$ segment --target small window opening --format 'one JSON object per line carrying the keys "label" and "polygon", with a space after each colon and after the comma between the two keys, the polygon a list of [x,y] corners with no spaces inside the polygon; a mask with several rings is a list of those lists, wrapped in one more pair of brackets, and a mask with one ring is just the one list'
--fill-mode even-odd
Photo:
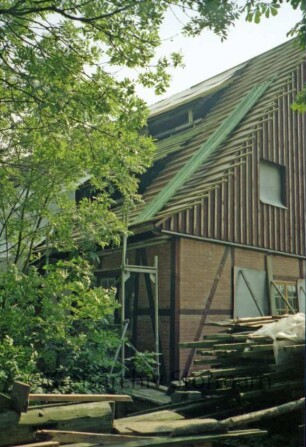
{"label": "small window opening", "polygon": [[273,287],[274,291],[275,308],[278,315],[289,314],[287,313],[292,313],[291,309],[297,312],[299,311],[299,306],[298,299],[297,286],[295,282],[288,282],[274,281],[275,287]]}
{"label": "small window opening", "polygon": [[265,161],[260,161],[260,177],[259,181],[260,185],[260,200],[264,203],[276,206],[282,207],[286,206],[286,188],[285,167],[280,165]]}

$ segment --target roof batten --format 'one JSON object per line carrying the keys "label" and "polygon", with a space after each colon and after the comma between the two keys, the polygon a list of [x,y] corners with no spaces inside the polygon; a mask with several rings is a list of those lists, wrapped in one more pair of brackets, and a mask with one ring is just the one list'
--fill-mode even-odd
{"label": "roof batten", "polygon": [[272,81],[271,80],[255,86],[247,93],[234,110],[227,117],[208,139],[203,143],[199,149],[185,164],[169,182],[143,209],[131,224],[137,224],[152,219],[165,205],[185,182],[190,179],[191,175],[198,169],[229,135],[246,115],[268,88]]}

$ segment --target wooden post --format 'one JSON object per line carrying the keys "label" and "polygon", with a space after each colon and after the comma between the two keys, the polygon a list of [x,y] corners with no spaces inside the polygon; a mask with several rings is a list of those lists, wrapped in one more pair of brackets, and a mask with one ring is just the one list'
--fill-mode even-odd
{"label": "wooden post", "polygon": [[277,313],[274,296],[272,283],[273,279],[273,277],[272,256],[266,255],[266,264],[267,280],[268,294],[269,304],[269,308],[271,315],[277,315]]}
{"label": "wooden post", "polygon": [[26,412],[28,407],[28,403],[30,390],[30,385],[20,382],[15,381],[12,388],[11,395],[11,408],[17,412],[17,413]]}

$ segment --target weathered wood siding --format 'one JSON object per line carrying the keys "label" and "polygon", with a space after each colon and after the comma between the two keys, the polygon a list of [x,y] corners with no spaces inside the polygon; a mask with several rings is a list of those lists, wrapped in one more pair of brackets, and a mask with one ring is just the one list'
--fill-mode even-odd
{"label": "weathered wood siding", "polygon": [[[198,236],[305,256],[305,211],[306,145],[306,116],[293,111],[290,106],[293,102],[296,94],[306,81],[306,64],[301,64],[296,70],[291,72],[282,83],[282,89],[277,91],[272,90],[266,97],[263,104],[257,105],[227,142],[224,149],[224,155],[238,143],[242,149],[235,159],[246,160],[241,165],[233,168],[233,174],[198,205],[174,215],[162,224],[162,229]],[[286,208],[261,203],[259,195],[259,165],[261,159],[284,166],[286,174]],[[240,140],[244,133],[244,142]],[[246,152],[250,153],[243,157]]]}

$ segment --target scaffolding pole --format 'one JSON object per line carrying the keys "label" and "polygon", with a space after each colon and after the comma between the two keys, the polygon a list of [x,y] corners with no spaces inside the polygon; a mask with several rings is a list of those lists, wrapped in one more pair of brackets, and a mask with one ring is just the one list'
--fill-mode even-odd
{"label": "scaffolding pole", "polygon": [[[159,337],[159,311],[158,288],[158,256],[154,257],[154,266],[132,265],[128,264],[127,257],[127,241],[128,237],[124,233],[122,241],[121,273],[120,303],[121,305],[121,322],[122,334],[125,334],[127,329],[126,322],[126,282],[132,273],[141,274],[141,273],[149,275],[151,281],[154,285],[154,324],[153,326],[155,338],[155,344],[154,344],[156,363],[156,383],[159,387],[160,379],[160,355],[159,348],[160,350]],[[125,338],[122,337],[121,347],[122,379],[125,379]],[[128,226],[128,210],[126,210],[123,215],[126,226]]]}
{"label": "scaffolding pole", "polygon": [[159,349],[160,349],[159,342],[159,316],[158,283],[158,257],[156,256],[155,255],[154,260],[155,275],[153,276],[155,281],[154,282],[155,287],[154,288],[155,293],[154,294],[154,300],[155,322],[155,345],[156,365],[156,383],[159,387],[160,379],[160,361],[159,354],[160,356]]}
{"label": "scaffolding pole", "polygon": [[[159,309],[158,286],[158,256],[154,257],[154,266],[128,265],[126,256],[127,250],[127,236],[124,235],[122,245],[121,283],[120,293],[121,315],[121,326],[123,331],[126,321],[126,282],[132,273],[149,275],[151,281],[154,285],[154,334],[155,338],[154,345],[156,364],[156,375],[155,380],[158,386],[160,382],[160,359],[159,328]],[[123,337],[121,347],[122,378],[125,379],[125,340]]]}
{"label": "scaffolding pole", "polygon": [[[123,235],[122,250],[121,275],[120,301],[121,307],[121,324],[122,332],[123,332],[125,324],[126,319],[125,316],[125,284],[127,279],[125,270],[126,264],[127,239],[127,235],[125,234]],[[122,340],[121,353],[121,358],[122,370],[121,374],[123,380],[125,377],[125,340],[123,336]]]}

